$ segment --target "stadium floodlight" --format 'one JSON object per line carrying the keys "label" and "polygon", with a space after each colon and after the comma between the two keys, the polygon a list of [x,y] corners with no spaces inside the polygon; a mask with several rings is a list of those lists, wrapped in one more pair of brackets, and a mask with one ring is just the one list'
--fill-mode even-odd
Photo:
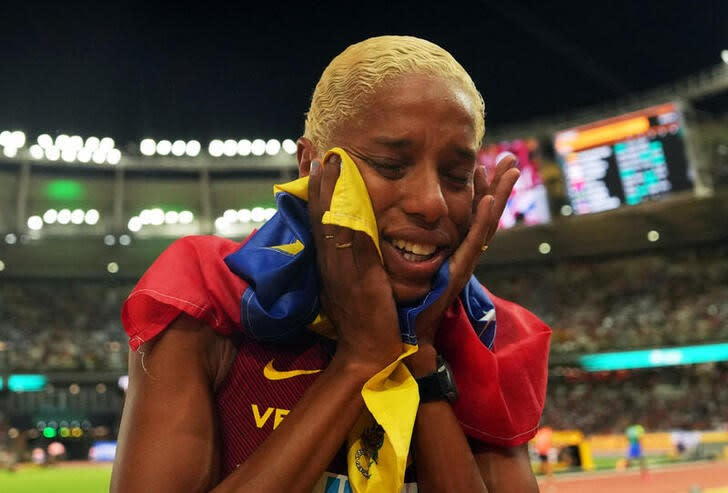
{"label": "stadium floodlight", "polygon": [[64,224],[62,225],[68,224],[71,220],[71,212],[69,209],[63,208],[65,209],[62,209],[58,212],[57,221],[60,224]]}
{"label": "stadium floodlight", "polygon": [[11,132],[6,130],[7,131],[4,131],[0,132],[0,146],[7,146],[10,144],[11,136]]}
{"label": "stadium floodlight", "polygon": [[7,146],[3,148],[3,153],[6,157],[11,158],[12,158],[16,157],[17,153],[17,148],[9,146]]}
{"label": "stadium floodlight", "polygon": [[143,226],[142,221],[139,216],[135,216],[131,218],[130,219],[127,226],[129,230],[133,232],[137,232],[141,230],[142,226]]}
{"label": "stadium floodlight", "polygon": [[36,144],[35,144],[30,147],[30,153],[32,158],[36,160],[39,160],[43,158],[44,153],[43,149],[40,145]]}
{"label": "stadium floodlight", "polygon": [[89,209],[85,214],[84,218],[84,222],[89,225],[96,225],[98,222],[100,218],[100,214],[98,210],[94,209]]}
{"label": "stadium floodlight", "polygon": [[255,139],[252,143],[251,149],[252,153],[256,156],[260,156],[264,154],[266,149],[266,143],[264,140],[260,139]]}
{"label": "stadium floodlight", "polygon": [[87,148],[83,148],[78,151],[76,158],[79,162],[85,163],[89,163],[87,162],[91,161],[93,151]]}
{"label": "stadium floodlight", "polygon": [[0,271],[3,271],[5,268],[5,264],[1,259],[0,261]]}
{"label": "stadium floodlight", "polygon": [[242,223],[249,223],[251,220],[251,212],[248,208],[245,208],[238,210],[238,221]]}
{"label": "stadium floodlight", "polygon": [[728,64],[728,49],[726,49],[721,51],[721,58],[724,63]]}
{"label": "stadium floodlight", "polygon": [[297,147],[296,142],[291,139],[285,139],[282,144],[283,151],[284,150],[287,154],[292,155],[296,153],[297,149]]}
{"label": "stadium floodlight", "polygon": [[130,236],[126,234],[123,234],[119,236],[119,241],[120,245],[124,246],[128,246],[131,242],[131,238]]}
{"label": "stadium floodlight", "polygon": [[265,219],[266,221],[270,219],[274,216],[277,211],[275,208],[266,208],[265,211]]}
{"label": "stadium floodlight", "polygon": [[99,145],[99,149],[101,149],[107,152],[115,147],[115,143],[113,139],[109,137],[105,137],[100,140]]}
{"label": "stadium floodlight", "polygon": [[62,149],[61,154],[61,159],[64,161],[69,163],[75,161],[77,156],[76,150],[69,145],[65,145]]}
{"label": "stadium floodlight", "polygon": [[254,207],[251,211],[251,220],[254,222],[258,223],[262,223],[265,219],[265,210],[261,207]]}
{"label": "stadium floodlight", "polygon": [[167,211],[165,214],[164,218],[164,222],[167,224],[171,225],[176,224],[179,222],[179,213],[176,211]]}
{"label": "stadium floodlight", "polygon": [[651,230],[647,233],[647,237],[648,241],[652,242],[656,242],[658,241],[660,237],[660,233],[655,230]]}
{"label": "stadium floodlight", "polygon": [[227,223],[232,223],[236,222],[238,217],[237,212],[237,210],[231,209],[227,209],[223,214],[222,218],[223,217]]}
{"label": "stadium floodlight", "polygon": [[164,217],[165,219],[164,211],[160,208],[154,208],[149,211],[150,217],[150,224],[155,226],[159,226],[164,224]]}
{"label": "stadium floodlight", "polygon": [[45,153],[46,157],[49,161],[57,161],[60,157],[60,151],[58,147],[52,146],[50,147],[45,149]]}
{"label": "stadium floodlight", "polygon": [[37,141],[40,146],[45,149],[49,148],[53,146],[53,139],[47,134],[40,134],[42,135],[38,136]]}
{"label": "stadium floodlight", "polygon": [[112,234],[108,234],[104,236],[104,244],[108,246],[111,246],[115,245],[116,241],[116,237]]}
{"label": "stadium floodlight", "polygon": [[11,133],[10,141],[13,147],[20,148],[24,147],[26,141],[26,137],[24,132],[17,130]]}
{"label": "stadium floodlight", "polygon": [[232,139],[226,139],[223,144],[223,154],[228,157],[234,157],[237,153],[237,142]]}
{"label": "stadium floodlight", "polygon": [[186,155],[190,157],[194,157],[198,156],[201,150],[201,145],[199,141],[195,140],[190,140],[192,141],[187,142],[185,150]]}
{"label": "stadium floodlight", "polygon": [[99,147],[100,143],[100,139],[98,137],[92,136],[87,138],[85,142],[84,147],[90,151],[94,151],[95,150]]}
{"label": "stadium floodlight", "polygon": [[112,274],[116,274],[119,270],[119,266],[117,262],[111,262],[107,263],[107,271]]}
{"label": "stadium floodlight", "polygon": [[140,212],[139,217],[142,225],[152,224],[151,223],[151,210],[147,209],[144,209]]}
{"label": "stadium floodlight", "polygon": [[154,140],[150,138],[146,138],[141,141],[140,146],[140,151],[143,155],[148,156],[153,156],[156,151],[156,144]]}
{"label": "stadium floodlight", "polygon": [[159,141],[156,146],[156,153],[162,156],[167,156],[171,151],[172,147],[172,143],[168,140],[164,139],[164,140]]}
{"label": "stadium floodlight", "polygon": [[208,150],[209,154],[214,157],[219,157],[223,155],[224,145],[222,141],[218,139],[214,139],[209,143]]}
{"label": "stadium floodlight", "polygon": [[219,217],[215,219],[214,224],[216,230],[223,230],[228,229],[229,225],[229,224],[225,219],[224,217]]}
{"label": "stadium floodlight", "polygon": [[93,162],[97,164],[102,164],[105,162],[106,158],[106,152],[100,147],[95,151],[93,152],[92,157]]}
{"label": "stadium floodlight", "polygon": [[12,245],[16,243],[17,241],[17,236],[13,233],[9,233],[5,235],[5,241],[7,244]]}
{"label": "stadium floodlight", "polygon": [[41,217],[37,215],[32,215],[34,216],[29,217],[27,221],[27,225],[29,229],[36,231],[42,229],[43,225],[43,221]]}
{"label": "stadium floodlight", "polygon": [[252,142],[246,139],[241,139],[243,140],[238,141],[237,148],[237,153],[241,156],[248,156],[251,152],[251,151]]}
{"label": "stadium floodlight", "polygon": [[186,150],[186,143],[182,140],[176,140],[172,145],[171,150],[172,154],[179,157],[184,155]]}
{"label": "stadium floodlight", "polygon": [[56,135],[55,141],[54,143],[55,147],[61,148],[65,146],[68,141],[69,137],[69,136],[65,134],[61,134],[57,136]]}
{"label": "stadium floodlight", "polygon": [[121,153],[118,149],[114,148],[110,150],[109,151],[106,157],[107,162],[111,165],[115,165],[119,163],[121,159]]}
{"label": "stadium floodlight", "polygon": [[55,223],[58,217],[58,211],[54,209],[48,209],[43,215],[43,221],[47,224],[51,224]]}
{"label": "stadium floodlight", "polygon": [[85,214],[83,210],[81,209],[74,209],[71,214],[71,222],[74,224],[79,225],[83,223],[84,222]]}
{"label": "stadium floodlight", "polygon": [[281,148],[281,142],[276,139],[269,139],[266,144],[266,148],[265,150],[266,154],[271,155],[275,155],[279,153]]}
{"label": "stadium floodlight", "polygon": [[189,224],[193,222],[194,218],[194,216],[192,212],[187,210],[184,210],[179,213],[179,223],[182,224]]}
{"label": "stadium floodlight", "polygon": [[538,249],[541,254],[546,255],[550,253],[551,251],[551,245],[547,242],[542,242],[541,244],[540,242]]}
{"label": "stadium floodlight", "polygon": [[72,135],[74,136],[69,137],[67,144],[67,145],[76,150],[77,150],[81,149],[84,145],[84,141],[83,141],[82,137],[81,137],[77,135]]}

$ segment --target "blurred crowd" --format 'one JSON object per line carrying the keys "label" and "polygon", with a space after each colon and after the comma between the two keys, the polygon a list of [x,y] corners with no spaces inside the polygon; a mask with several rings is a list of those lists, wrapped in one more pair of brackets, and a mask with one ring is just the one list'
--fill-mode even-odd
{"label": "blurred crowd", "polygon": [[572,369],[551,372],[543,422],[557,429],[577,429],[587,434],[621,434],[627,426],[638,422],[649,431],[684,430],[728,430],[728,363],[723,362],[635,371],[625,371],[591,374]]}
{"label": "blurred crowd", "polygon": [[8,350],[0,352],[10,370],[18,372],[52,370],[126,371],[127,359],[127,339],[121,327],[120,314],[121,305],[131,289],[132,284],[111,284],[100,281],[22,281],[4,280],[0,285],[0,342]]}
{"label": "blurred crowd", "polygon": [[570,261],[556,264],[505,269],[501,268],[483,271],[479,277],[496,294],[524,305],[545,320],[554,329],[551,350],[552,360],[560,356],[616,350],[671,346],[722,341],[728,341],[728,245],[715,245],[674,251],[595,261]]}

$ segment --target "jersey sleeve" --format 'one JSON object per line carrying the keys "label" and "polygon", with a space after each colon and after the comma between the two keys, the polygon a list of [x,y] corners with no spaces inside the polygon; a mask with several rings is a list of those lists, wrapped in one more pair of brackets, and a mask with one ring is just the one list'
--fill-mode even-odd
{"label": "jersey sleeve", "polygon": [[130,346],[134,351],[157,335],[182,313],[203,321],[220,334],[229,334],[240,326],[240,300],[247,283],[229,270],[224,261],[225,256],[240,248],[241,244],[214,236],[188,236],[174,242],[159,256],[142,277],[123,304],[122,311],[122,322],[129,339]]}

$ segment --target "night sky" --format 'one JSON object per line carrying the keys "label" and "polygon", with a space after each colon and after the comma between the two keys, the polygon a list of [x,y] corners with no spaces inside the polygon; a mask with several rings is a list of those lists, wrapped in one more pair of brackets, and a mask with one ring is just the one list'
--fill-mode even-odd
{"label": "night sky", "polygon": [[32,137],[41,133],[110,136],[122,144],[146,137],[182,139],[298,137],[314,85],[328,61],[351,43],[378,34],[410,34],[426,38],[448,49],[468,70],[486,99],[488,127],[517,122],[612,100],[656,86],[720,63],[720,51],[728,48],[728,1],[627,1],[599,2],[503,0],[472,2],[374,1],[348,2],[269,2],[191,3],[113,2],[3,2],[0,8],[0,129],[23,129]]}

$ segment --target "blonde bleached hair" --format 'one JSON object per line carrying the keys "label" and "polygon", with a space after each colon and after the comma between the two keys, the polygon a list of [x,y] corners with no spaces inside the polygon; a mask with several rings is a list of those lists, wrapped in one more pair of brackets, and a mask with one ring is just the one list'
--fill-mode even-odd
{"label": "blonde bleached hair", "polygon": [[367,100],[384,82],[406,74],[417,74],[430,75],[458,83],[472,101],[472,115],[475,126],[475,143],[479,147],[485,132],[483,99],[469,75],[450,53],[432,42],[409,36],[381,36],[368,39],[350,46],[331,61],[324,71],[314,91],[310,108],[306,116],[304,136],[312,142],[318,152],[327,150],[338,126],[349,121],[365,108]]}

